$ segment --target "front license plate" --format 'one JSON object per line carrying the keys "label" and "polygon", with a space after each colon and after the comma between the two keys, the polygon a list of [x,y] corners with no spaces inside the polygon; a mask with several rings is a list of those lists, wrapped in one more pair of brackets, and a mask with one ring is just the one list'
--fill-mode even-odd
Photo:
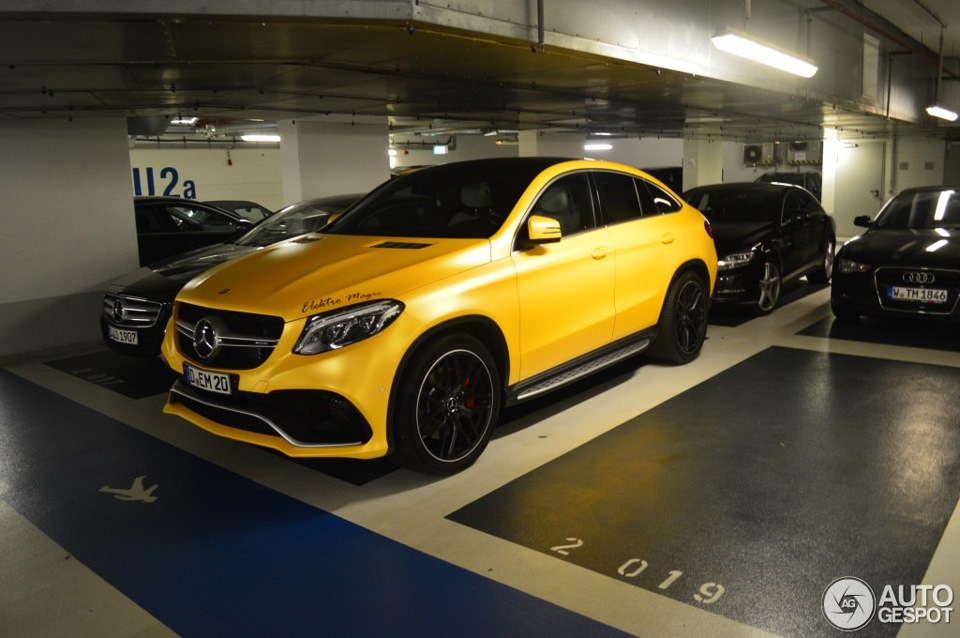
{"label": "front license plate", "polygon": [[943,289],[912,288],[908,287],[894,287],[889,287],[888,296],[891,300],[927,303],[947,303],[947,290]]}
{"label": "front license plate", "polygon": [[184,377],[187,384],[202,390],[228,395],[232,393],[231,379],[229,375],[200,369],[184,363]]}
{"label": "front license plate", "polygon": [[108,333],[111,340],[121,344],[134,345],[138,345],[138,332],[131,330],[126,330],[118,329],[108,325]]}

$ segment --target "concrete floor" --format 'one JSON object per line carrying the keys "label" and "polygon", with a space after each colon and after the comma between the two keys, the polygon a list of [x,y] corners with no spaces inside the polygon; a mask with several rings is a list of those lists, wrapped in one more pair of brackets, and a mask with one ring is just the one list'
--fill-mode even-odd
{"label": "concrete floor", "polygon": [[[882,469],[866,478],[904,497],[898,536],[870,527],[870,519],[837,531],[847,544],[862,544],[866,557],[900,553],[909,569],[872,584],[878,596],[884,584],[909,586],[917,567],[923,583],[960,589],[959,450],[960,420],[946,421],[959,407],[960,356],[953,333],[943,332],[946,348],[916,342],[900,328],[866,325],[861,335],[832,331],[828,289],[801,297],[765,317],[712,325],[701,357],[689,366],[669,367],[639,361],[526,407],[512,408],[476,467],[440,481],[381,463],[296,462],[262,449],[217,438],[161,412],[163,392],[135,398],[116,391],[122,380],[94,371],[62,370],[48,364],[102,351],[100,345],[3,361],[0,376],[0,636],[123,636],[214,635],[401,636],[582,635],[695,636],[842,635],[822,618],[819,596],[836,577],[871,575],[844,572],[845,551],[829,569],[829,553],[801,576],[816,586],[817,600],[790,601],[803,561],[764,557],[769,568],[745,585],[735,566],[701,569],[711,541],[730,555],[750,558],[758,549],[722,522],[697,520],[697,507],[686,507],[699,542],[668,556],[619,539],[588,560],[579,558],[592,539],[564,520],[537,516],[535,477],[619,431],[654,431],[647,418],[760,354],[796,367],[795,351],[858,358],[844,373],[879,362],[902,365],[913,384],[923,385],[928,376],[950,389],[933,400],[903,390],[904,423],[936,429],[938,467],[932,469],[911,439],[881,451],[914,455],[906,466],[860,455],[856,463]],[[572,475],[565,494],[553,496],[584,521],[618,520],[619,512],[595,511],[594,503],[606,503]],[[960,621],[893,625],[874,620],[855,635],[960,636]],[[747,387],[725,395],[724,410],[739,409],[758,429],[779,418],[777,397],[765,396],[760,410]],[[493,502],[490,516],[509,516],[543,542],[535,546],[465,514],[482,502]],[[808,404],[811,423],[825,414],[820,406],[851,400],[822,382]],[[885,547],[886,539],[907,536],[913,525],[925,532],[905,546]],[[916,515],[910,504],[935,496],[941,509]],[[682,530],[651,526],[642,533],[683,538]],[[882,425],[890,415],[863,411],[864,423]],[[678,414],[712,414],[707,404],[684,410]],[[712,464],[710,481],[726,479],[721,465]],[[724,581],[741,583],[710,600]],[[805,504],[805,517],[820,511],[815,501]],[[810,548],[824,547],[824,538],[808,538]],[[807,475],[820,479],[821,467],[810,466]],[[781,410],[797,410],[785,397]],[[783,397],[799,396],[794,386]]]}

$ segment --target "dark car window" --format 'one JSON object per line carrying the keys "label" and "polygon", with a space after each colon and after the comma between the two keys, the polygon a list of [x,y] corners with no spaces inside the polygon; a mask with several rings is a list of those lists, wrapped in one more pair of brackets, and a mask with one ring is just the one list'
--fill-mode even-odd
{"label": "dark car window", "polygon": [[[644,214],[633,177],[628,175],[603,171],[597,171],[594,175],[603,217],[605,223],[612,224],[641,218]],[[651,199],[650,204],[650,213],[656,210]]]}
{"label": "dark car window", "polygon": [[562,236],[568,236],[596,226],[590,191],[586,173],[576,173],[559,178],[551,183],[536,201],[532,209],[532,214],[548,217],[556,220],[560,223]]}
{"label": "dark car window", "polygon": [[889,229],[922,229],[945,228],[960,228],[960,193],[952,190],[942,191],[910,191],[902,193],[890,201],[881,212],[875,223],[876,228]]}
{"label": "dark car window", "polygon": [[764,192],[738,190],[695,188],[685,194],[684,198],[693,206],[699,210],[712,222],[745,222],[749,223],[770,222],[781,222],[781,195],[779,190]]}
{"label": "dark car window", "polygon": [[544,166],[538,165],[520,171],[512,165],[480,165],[468,163],[439,166],[407,173],[387,182],[323,231],[332,234],[346,234],[440,238],[444,237],[487,238],[498,230],[532,179]]}
{"label": "dark car window", "polygon": [[789,190],[784,198],[783,213],[783,224],[793,220],[800,219],[806,217],[806,211],[801,200],[801,192],[794,190]]}
{"label": "dark car window", "polygon": [[643,184],[656,205],[658,211],[662,214],[677,212],[682,209],[682,205],[678,200],[665,190],[654,184],[645,180],[638,180]]}

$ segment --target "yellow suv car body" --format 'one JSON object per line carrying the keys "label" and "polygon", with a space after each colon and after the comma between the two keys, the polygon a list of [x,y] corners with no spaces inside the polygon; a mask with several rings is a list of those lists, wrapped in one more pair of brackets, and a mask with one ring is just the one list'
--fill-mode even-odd
{"label": "yellow suv car body", "polygon": [[272,448],[292,456],[373,458],[391,454],[407,467],[438,474],[454,473],[472,464],[487,445],[502,405],[542,394],[645,350],[670,363],[684,363],[698,356],[706,334],[708,309],[716,277],[717,257],[706,218],[647,174],[623,165],[601,161],[517,158],[452,163],[413,171],[381,185],[320,232],[293,239],[217,267],[193,279],[179,294],[161,351],[167,363],[182,376],[171,389],[165,410],[218,435]]}

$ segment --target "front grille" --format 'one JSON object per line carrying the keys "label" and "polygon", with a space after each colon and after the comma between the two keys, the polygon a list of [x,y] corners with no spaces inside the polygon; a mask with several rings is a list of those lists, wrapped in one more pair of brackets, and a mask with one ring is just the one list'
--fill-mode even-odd
{"label": "front grille", "polygon": [[[178,303],[176,321],[178,344],[181,352],[189,358],[204,365],[225,369],[252,369],[262,364],[272,353],[283,331],[284,322],[281,317],[211,309],[184,303]],[[210,328],[207,342],[198,344],[196,336],[197,326],[202,320]]]}
{"label": "front grille", "polygon": [[[960,294],[960,271],[902,267],[883,267],[876,270],[875,279],[881,307],[888,310],[939,315],[948,315],[955,312]],[[946,302],[929,302],[891,299],[890,291],[893,287],[940,290],[946,290],[947,294]],[[932,281],[916,282],[919,277],[925,278],[932,277]]]}
{"label": "front grille", "polygon": [[148,328],[156,325],[164,313],[164,304],[137,297],[109,293],[104,295],[103,300],[102,313],[105,319],[111,324],[118,327],[136,329]]}
{"label": "front grille", "polygon": [[360,445],[371,439],[372,429],[354,405],[338,394],[316,390],[277,391],[269,394],[239,392],[228,397],[204,392],[177,381],[171,391],[171,400],[181,403],[196,413],[217,423],[233,428],[255,433],[282,437],[292,444],[301,447],[318,447]]}

